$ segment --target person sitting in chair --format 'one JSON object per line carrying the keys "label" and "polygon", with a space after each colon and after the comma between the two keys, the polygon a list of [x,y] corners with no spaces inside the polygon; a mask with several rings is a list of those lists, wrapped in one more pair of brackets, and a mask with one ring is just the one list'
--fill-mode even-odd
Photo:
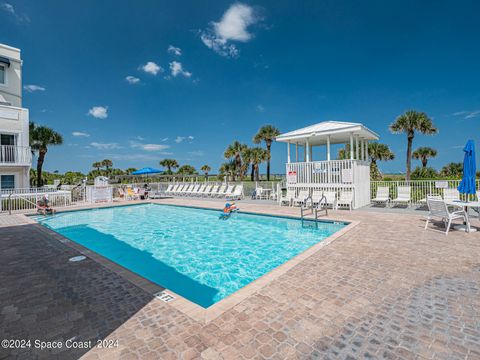
{"label": "person sitting in chair", "polygon": [[42,199],[37,202],[37,212],[38,212],[44,215],[49,214],[53,214],[55,213],[55,209],[51,208],[49,204],[48,194],[45,194],[42,198]]}

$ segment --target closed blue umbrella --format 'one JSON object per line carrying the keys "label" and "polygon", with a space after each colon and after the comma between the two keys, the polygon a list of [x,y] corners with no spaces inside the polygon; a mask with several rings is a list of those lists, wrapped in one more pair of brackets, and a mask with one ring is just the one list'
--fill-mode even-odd
{"label": "closed blue umbrella", "polygon": [[464,157],[463,170],[463,175],[462,180],[458,188],[458,192],[465,194],[476,194],[476,170],[475,149],[473,140],[468,140],[468,141],[463,150],[465,153]]}
{"label": "closed blue umbrella", "polygon": [[146,167],[131,173],[133,175],[144,175],[160,173],[163,171],[149,167]]}

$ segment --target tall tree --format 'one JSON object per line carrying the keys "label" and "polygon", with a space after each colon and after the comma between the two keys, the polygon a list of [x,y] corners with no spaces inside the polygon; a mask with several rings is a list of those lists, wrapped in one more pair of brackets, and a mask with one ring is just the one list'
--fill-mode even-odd
{"label": "tall tree", "polygon": [[432,135],[437,133],[438,129],[434,125],[431,119],[425,114],[427,113],[410,110],[399,116],[396,119],[390,126],[390,131],[397,134],[401,133],[405,133],[407,137],[406,171],[406,181],[410,180],[411,172],[412,144],[416,132],[426,135]]}
{"label": "tall tree", "polygon": [[125,171],[126,174],[129,175],[134,172],[137,171],[137,168],[135,168],[129,167],[131,168],[127,168]]}
{"label": "tall tree", "polygon": [[92,167],[96,169],[98,171],[100,171],[100,168],[104,166],[103,165],[102,162],[94,162],[92,165]]}
{"label": "tall tree", "polygon": [[382,175],[378,168],[377,161],[386,161],[393,160],[395,157],[394,153],[391,151],[388,145],[376,142],[372,142],[368,144],[368,155],[371,162],[370,165],[370,175],[371,179],[376,180],[380,180],[382,177]]}
{"label": "tall tree", "polygon": [[49,146],[54,146],[63,144],[63,139],[62,135],[50,128],[45,126],[38,126],[32,123],[30,125],[30,145],[33,151],[38,152],[37,167],[37,186],[39,187],[43,186],[42,171],[43,166],[48,149]]}
{"label": "tall tree", "polygon": [[269,160],[269,153],[268,151],[264,149],[259,147],[254,147],[256,148],[252,148],[250,154],[251,158],[250,159],[252,164],[252,168],[254,171],[255,177],[255,181],[259,181],[259,165],[264,162]]}
{"label": "tall tree", "polygon": [[183,165],[178,169],[177,174],[188,175],[192,175],[197,174],[197,172],[195,168],[193,166],[189,165]]}
{"label": "tall tree", "polygon": [[[245,172],[245,174],[248,173],[248,169],[250,166],[252,162],[251,160],[252,156],[252,148],[248,147],[242,152],[243,165]],[[251,181],[254,181],[254,168],[252,164],[251,169],[251,173],[250,175]]]}
{"label": "tall tree", "polygon": [[235,181],[236,167],[236,165],[235,160],[231,160],[231,161],[224,163],[220,166],[219,171],[220,174],[225,175],[228,177],[231,177],[232,181]]}
{"label": "tall tree", "polygon": [[426,168],[428,163],[428,159],[433,158],[437,156],[437,150],[434,149],[430,147],[418,147],[412,154],[412,158],[416,159],[421,161],[423,169],[424,168]]}
{"label": "tall tree", "polygon": [[224,157],[227,159],[234,158],[236,173],[239,177],[242,177],[242,157],[241,159],[242,154],[245,150],[247,147],[247,145],[243,144],[238,141],[234,141],[233,143],[228,146],[224,153]]}
{"label": "tall tree", "polygon": [[173,174],[173,171],[171,170],[178,168],[179,166],[178,162],[176,160],[172,159],[164,159],[159,162],[159,163],[162,167],[167,168],[167,169],[166,173],[169,175]]}
{"label": "tall tree", "polygon": [[267,167],[267,180],[270,181],[270,167],[271,151],[271,147],[272,143],[275,139],[280,133],[279,129],[272,125],[269,124],[262,126],[254,137],[252,141],[256,144],[260,144],[264,140],[268,154]]}
{"label": "tall tree", "polygon": [[107,173],[109,170],[109,168],[113,167],[113,163],[112,161],[108,159],[105,159],[101,161],[102,166],[104,166],[106,170]]}
{"label": "tall tree", "polygon": [[204,165],[200,168],[202,172],[203,171],[205,175],[205,178],[208,182],[208,175],[211,170],[211,167],[210,166],[205,164],[206,165]]}

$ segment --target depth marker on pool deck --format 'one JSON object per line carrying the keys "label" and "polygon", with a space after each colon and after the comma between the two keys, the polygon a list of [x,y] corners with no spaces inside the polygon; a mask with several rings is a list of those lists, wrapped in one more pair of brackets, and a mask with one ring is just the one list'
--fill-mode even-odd
{"label": "depth marker on pool deck", "polygon": [[167,292],[163,290],[163,291],[158,292],[154,294],[155,297],[167,303],[175,299],[175,297]]}

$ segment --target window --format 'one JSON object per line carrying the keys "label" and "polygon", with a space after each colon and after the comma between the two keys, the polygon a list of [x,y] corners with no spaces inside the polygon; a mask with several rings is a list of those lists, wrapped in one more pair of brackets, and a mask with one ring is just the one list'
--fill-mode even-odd
{"label": "window", "polygon": [[6,68],[5,66],[0,64],[0,84],[6,84]]}
{"label": "window", "polygon": [[0,189],[14,189],[15,187],[15,176],[13,175],[1,175],[0,178]]}

